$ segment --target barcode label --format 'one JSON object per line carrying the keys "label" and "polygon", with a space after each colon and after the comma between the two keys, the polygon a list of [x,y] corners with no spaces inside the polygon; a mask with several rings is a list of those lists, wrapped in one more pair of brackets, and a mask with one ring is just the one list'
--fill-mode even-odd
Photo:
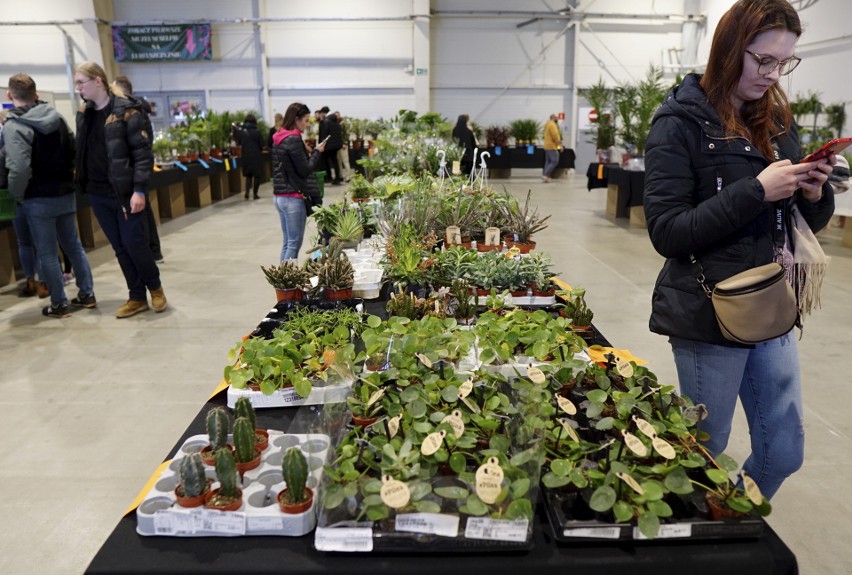
{"label": "barcode label", "polygon": [[248,530],[253,532],[262,531],[279,531],[285,528],[283,518],[279,517],[248,517],[247,520],[248,525],[247,526]]}
{"label": "barcode label", "polygon": [[610,539],[618,539],[620,536],[620,528],[616,527],[607,527],[605,528],[567,528],[563,530],[563,535],[566,537],[587,538]]}
{"label": "barcode label", "polygon": [[487,518],[468,518],[465,531],[465,537],[471,539],[477,539],[494,540],[516,542],[526,542],[529,523],[527,519],[516,520],[502,520]]}
{"label": "barcode label", "polygon": [[373,548],[372,532],[371,528],[322,528],[318,527],[315,531],[315,548],[320,551],[341,552],[371,552]]}
{"label": "barcode label", "polygon": [[449,537],[457,537],[458,533],[459,517],[434,513],[411,513],[397,515],[395,521],[395,530],[401,532],[409,532],[439,535]]}
{"label": "barcode label", "polygon": [[[658,533],[655,539],[680,538],[691,537],[691,524],[682,524],[678,523],[674,524],[661,525]],[[634,527],[633,532],[634,539],[649,539],[641,533],[638,527]]]}
{"label": "barcode label", "polygon": [[154,514],[154,527],[156,535],[177,535],[186,534],[190,535],[202,532],[210,534],[235,535],[246,535],[246,517],[244,512],[225,512],[203,509],[182,510],[178,509],[160,510]]}

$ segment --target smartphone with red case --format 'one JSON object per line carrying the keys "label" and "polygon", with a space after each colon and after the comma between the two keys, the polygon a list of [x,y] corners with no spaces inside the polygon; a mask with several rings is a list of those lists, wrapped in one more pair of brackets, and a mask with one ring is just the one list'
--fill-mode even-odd
{"label": "smartphone with red case", "polygon": [[832,153],[837,154],[852,145],[852,138],[847,137],[834,139],[825,144],[818,150],[802,159],[800,163],[815,161],[825,158]]}

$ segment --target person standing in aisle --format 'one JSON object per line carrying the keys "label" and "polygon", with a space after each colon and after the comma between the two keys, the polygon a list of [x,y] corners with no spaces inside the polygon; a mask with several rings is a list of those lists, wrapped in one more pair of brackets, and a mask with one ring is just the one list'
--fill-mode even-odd
{"label": "person standing in aisle", "polygon": [[283,128],[283,122],[284,116],[280,113],[275,113],[274,118],[274,124],[270,131],[268,141],[268,146],[270,150],[274,147],[273,138],[274,134]]}
{"label": "person standing in aisle", "polygon": [[317,205],[319,190],[313,173],[321,160],[321,155],[324,151],[324,144],[319,144],[313,151],[309,151],[301,137],[309,123],[310,110],[304,103],[294,103],[289,106],[284,115],[283,128],[273,136],[274,147],[272,151],[273,169],[273,191],[275,198],[275,204],[279,214],[283,236],[283,242],[279,261],[296,260],[302,245],[307,215],[307,202]]}
{"label": "person standing in aisle", "polygon": [[341,129],[342,146],[338,151],[338,164],[343,182],[347,183],[350,181],[351,171],[349,160],[349,136],[348,127],[343,117],[337,111],[333,114],[336,116]]}
{"label": "person standing in aisle", "polygon": [[546,123],[544,129],[544,142],[545,164],[543,171],[542,178],[546,184],[552,181],[552,174],[559,162],[560,153],[562,149],[562,137],[560,128],[558,122],[558,116],[555,114],[551,114],[549,119]]}
{"label": "person standing in aisle", "polygon": [[[89,196],[94,214],[112,246],[129,290],[129,299],[116,310],[116,318],[126,318],[152,308],[157,313],[166,311],[168,303],[161,282],[160,273],[148,244],[144,211],[147,202],[146,193],[154,162],[151,146],[151,134],[147,131],[145,118],[141,106],[126,98],[118,89],[111,89],[103,68],[94,62],[84,62],[77,67],[74,75],[75,85],[83,101],[76,118],[77,132],[76,181]],[[148,305],[146,290],[151,292],[151,306]]]}
{"label": "person standing in aisle", "polygon": [[815,233],[826,225],[834,210],[832,186],[826,184],[836,158],[800,163],[802,152],[788,101],[778,81],[794,70],[801,60],[794,53],[802,28],[796,10],[785,0],[739,0],[723,15],[716,29],[704,75],[690,74],[670,92],[654,118],[646,144],[644,206],[650,238],[656,250],[667,259],[657,280],[652,299],[651,331],[670,337],[681,393],[706,406],[708,415],[698,426],[702,442],[713,456],[726,449],[738,396],[746,413],[751,439],[751,452],[742,469],[756,481],[766,499],[773,496],[786,478],[802,466],[804,454],[803,408],[796,336],[792,332],[756,345],[740,345],[725,339],[717,323],[713,307],[697,278],[697,260],[710,287],[734,274],[775,261],[789,270],[792,264],[789,211],[794,204]]}
{"label": "person standing in aisle", "polygon": [[[145,119],[147,132],[153,137],[153,127],[150,118],[152,110],[150,105],[145,99],[133,97],[133,89],[132,84],[127,76],[123,75],[119,75],[113,80],[113,85],[123,92],[124,96],[140,106]],[[145,208],[145,219],[147,226],[146,231],[148,235],[148,242],[154,256],[155,262],[160,263],[164,262],[160,240],[157,228],[156,220],[151,207],[151,203],[146,201]]]}
{"label": "person standing in aisle", "polygon": [[[326,139],[329,135],[329,123],[327,120],[329,110],[328,106],[324,106],[315,112],[314,115],[317,126],[318,135],[317,144],[326,142]],[[318,165],[318,169],[325,172],[325,179],[330,182],[330,168],[327,159],[323,153],[320,163]]]}
{"label": "person standing in aisle", "polygon": [[474,158],[473,156],[476,145],[475,137],[469,125],[469,114],[462,114],[458,116],[457,123],[453,129],[452,136],[459,145],[463,147],[463,154],[459,164],[463,175],[469,175],[474,168]]}
{"label": "person standing in aisle", "polygon": [[328,141],[325,143],[323,155],[325,157],[328,168],[328,177],[333,185],[342,185],[342,178],[338,161],[338,154],[343,145],[342,130],[338,118],[336,114],[328,114],[326,118]]}
{"label": "person standing in aisle", "polygon": [[257,118],[250,113],[245,116],[242,126],[234,124],[237,142],[242,148],[241,153],[242,171],[246,181],[246,189],[244,198],[248,200],[250,191],[253,193],[253,199],[260,199],[258,193],[264,171],[262,150],[263,146],[263,139],[258,129]]}
{"label": "person standing in aisle", "polygon": [[15,106],[9,113],[4,132],[9,193],[17,203],[23,204],[29,226],[36,249],[40,256],[40,266],[50,294],[51,303],[42,310],[44,316],[56,318],[70,317],[70,308],[64,289],[63,274],[58,255],[57,242],[72,261],[79,293],[70,303],[75,307],[96,308],[91,269],[77,233],[76,220],[76,198],[73,177],[75,151],[73,135],[64,120],[54,108],[38,100],[35,81],[27,74],[17,74],[9,78],[7,96]]}

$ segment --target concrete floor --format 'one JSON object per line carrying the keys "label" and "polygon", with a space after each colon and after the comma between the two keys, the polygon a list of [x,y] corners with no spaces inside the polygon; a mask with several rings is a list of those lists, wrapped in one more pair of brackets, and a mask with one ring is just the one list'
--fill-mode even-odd
{"label": "concrete floor", "polygon": [[[161,315],[150,312],[118,321],[113,313],[126,299],[126,288],[110,247],[90,251],[99,308],[79,311],[67,320],[44,319],[39,312],[46,300],[20,299],[12,289],[0,293],[0,354],[2,358],[0,480],[6,487],[0,522],[0,574],[82,573],[139,490],[219,382],[228,349],[255,325],[274,301],[259,267],[277,262],[282,235],[267,183],[259,201],[244,201],[241,194],[162,225],[160,231],[165,259],[160,271],[171,308]],[[837,229],[820,235],[825,249],[833,258],[823,292],[823,309],[808,319],[800,346],[806,410],[807,450],[805,466],[777,493],[769,522],[798,556],[801,574],[846,574],[852,562],[851,500],[846,498],[852,474],[852,425],[848,416],[852,389],[842,374],[852,321],[852,249],[841,247]],[[520,196],[530,189],[541,212],[553,214],[549,228],[537,236],[541,248],[552,254],[562,277],[573,285],[586,287],[597,325],[614,344],[650,361],[661,382],[676,382],[667,340],[647,331],[651,291],[662,260],[651,247],[646,231],[605,216],[605,190],[586,191],[582,175],[544,185],[533,171],[516,171],[514,179],[492,182]],[[747,433],[740,413],[729,452],[742,462],[747,450]],[[327,201],[338,200],[342,187],[330,188]]]}

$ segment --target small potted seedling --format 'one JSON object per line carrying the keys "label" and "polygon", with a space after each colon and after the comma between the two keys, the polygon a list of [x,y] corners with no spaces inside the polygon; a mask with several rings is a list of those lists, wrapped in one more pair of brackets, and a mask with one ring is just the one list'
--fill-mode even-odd
{"label": "small potted seedling", "polygon": [[201,450],[200,455],[204,463],[213,467],[215,460],[215,455],[220,449],[228,447],[227,442],[227,437],[229,425],[228,415],[223,407],[217,407],[210,410],[206,417],[206,427],[210,443]]}
{"label": "small potted seedling", "polygon": [[236,466],[241,477],[247,471],[255,468],[259,466],[261,459],[261,452],[256,446],[254,427],[248,418],[244,417],[238,417],[234,425],[233,440],[236,459]]}
{"label": "small potted seedling", "polygon": [[254,429],[256,447],[262,452],[269,446],[269,434],[267,430],[257,428],[256,415],[250,400],[248,397],[242,396],[236,400],[234,408],[234,414],[236,418],[243,417],[248,419]]}
{"label": "small potted seedling", "polygon": [[215,467],[220,487],[209,492],[205,502],[206,508],[224,511],[236,511],[242,506],[242,490],[237,486],[238,482],[236,463],[233,453],[227,449],[220,449],[216,451],[215,462]]}
{"label": "small potted seedling", "polygon": [[313,491],[306,486],[308,474],[308,466],[306,458],[298,447],[292,447],[285,452],[282,462],[282,475],[287,487],[277,494],[277,501],[282,512],[289,514],[297,514],[305,512],[313,505]]}
{"label": "small potted seedling", "polygon": [[203,461],[197,453],[193,453],[183,458],[180,463],[179,470],[179,483],[175,489],[175,496],[178,504],[183,507],[198,507],[202,505],[209,490],[211,482],[206,475]]}

